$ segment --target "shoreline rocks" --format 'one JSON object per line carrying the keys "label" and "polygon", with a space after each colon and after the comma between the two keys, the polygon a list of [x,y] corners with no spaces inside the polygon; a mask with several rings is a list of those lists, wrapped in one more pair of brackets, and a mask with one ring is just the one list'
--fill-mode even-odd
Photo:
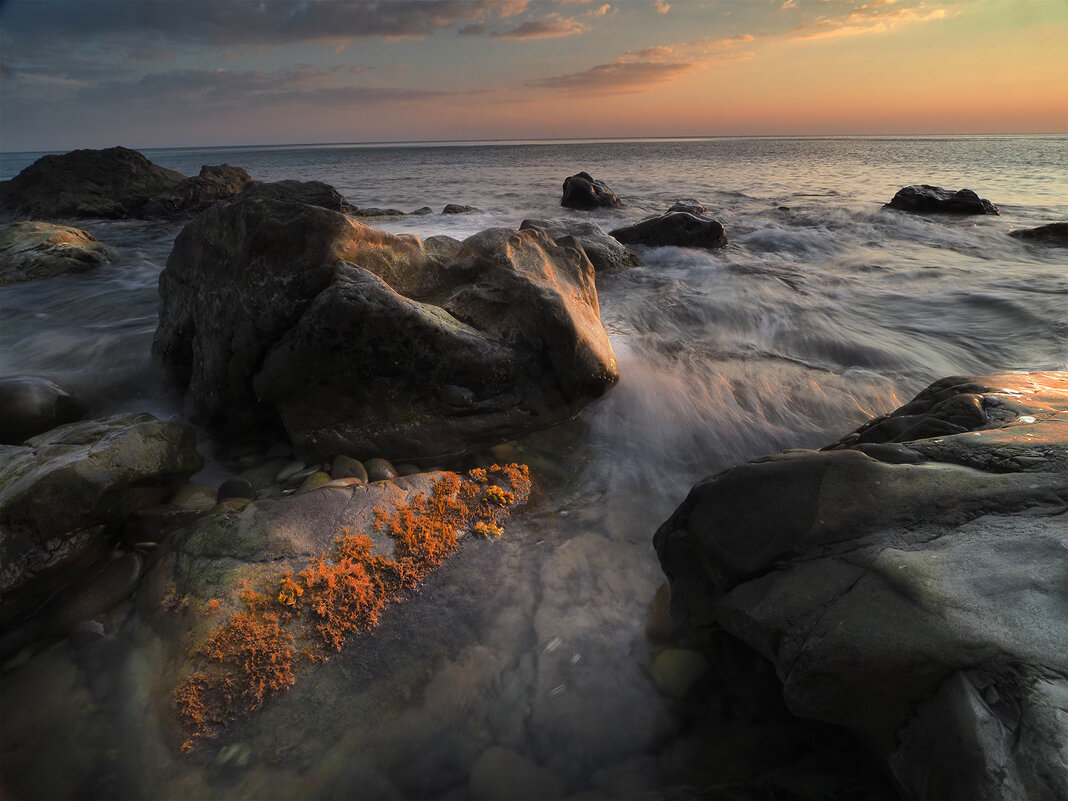
{"label": "shoreline rocks", "polygon": [[1022,229],[1011,231],[1009,235],[1025,241],[1048,246],[1068,248],[1068,222],[1057,222],[1030,229]]}
{"label": "shoreline rocks", "polygon": [[563,194],[560,205],[565,207],[582,210],[589,210],[603,208],[618,208],[627,205],[603,181],[595,180],[589,173],[581,172],[565,179],[563,186]]}
{"label": "shoreline rocks", "polygon": [[999,209],[987,199],[980,198],[973,190],[965,189],[954,191],[931,185],[912,185],[899,190],[894,197],[884,208],[888,208],[917,213],[930,213],[964,215],[1000,215]]}
{"label": "shoreline rocks", "polygon": [[874,420],[823,451],[787,451],[732,468],[700,482],[653,539],[662,565],[672,584],[672,610],[677,618],[698,629],[725,629],[775,663],[788,706],[798,715],[848,727],[886,761],[905,795],[919,799],[1053,799],[1068,796],[1064,743],[1068,740],[1068,626],[1062,611],[1068,601],[1068,564],[1064,556],[1064,520],[1068,514],[1068,373],[1042,372],[944,378],[893,414]]}
{"label": "shoreline rocks", "polygon": [[69,387],[42,377],[30,376],[14,376],[0,379],[0,443],[10,445],[20,445],[31,437],[42,434],[60,425],[76,421],[86,412]]}
{"label": "shoreline rocks", "polygon": [[526,219],[519,225],[519,230],[536,230],[544,232],[559,244],[565,244],[562,240],[566,237],[573,237],[583,249],[597,272],[615,271],[641,265],[639,255],[607,233],[597,224],[591,221],[562,218],[551,219]]}
{"label": "shoreline rocks", "polygon": [[671,246],[707,249],[715,249],[726,246],[728,242],[723,226],[718,221],[685,212],[676,211],[667,213],[610,231],[611,236],[625,244],[635,244],[653,247]]}
{"label": "shoreline rocks", "polygon": [[115,251],[82,229],[39,221],[21,221],[0,228],[0,286],[50,278],[62,275],[87,272],[114,261],[116,257]]}

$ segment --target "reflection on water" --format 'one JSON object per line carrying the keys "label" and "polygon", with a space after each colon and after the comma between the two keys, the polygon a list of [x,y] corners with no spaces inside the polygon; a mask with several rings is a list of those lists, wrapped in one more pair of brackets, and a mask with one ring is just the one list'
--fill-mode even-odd
{"label": "reflection on water", "polygon": [[[74,658],[64,642],[4,676],[3,757],[7,789],[32,797],[254,798],[462,798],[519,777],[545,794],[590,791],[588,797],[638,797],[666,786],[729,784],[831,753],[851,754],[829,731],[801,730],[741,691],[766,669],[755,663],[736,669],[730,694],[716,678],[736,660],[717,665],[700,698],[681,703],[665,692],[658,659],[689,644],[679,632],[655,634],[654,596],[662,581],[650,536],[698,478],[775,449],[824,445],[872,415],[891,410],[935,377],[1016,368],[1064,368],[1068,355],[1068,285],[1061,251],[1036,249],[1005,236],[1006,231],[1068,216],[1063,185],[1034,164],[1066,164],[1064,138],[958,140],[756,140],[442,148],[312,149],[164,153],[159,162],[191,174],[203,163],[237,162],[259,179],[312,178],[335,183],[355,204],[408,207],[462,201],[486,210],[478,215],[441,215],[382,222],[393,231],[464,236],[486,227],[558,215],[559,182],[585,168],[629,200],[627,209],[591,215],[607,228],[690,195],[715,206],[733,244],[715,254],[667,247],[643,251],[644,267],[597,278],[603,316],[621,365],[621,383],[573,422],[508,446],[511,457],[529,462],[539,483],[537,496],[498,542],[470,541],[411,600],[388,610],[376,632],[318,668],[194,757],[180,757],[168,699],[177,659],[126,605],[107,621],[118,634]],[[43,374],[73,384],[98,414],[136,408],[175,418],[182,407],[150,361],[156,281],[179,226],[98,222],[86,226],[121,253],[117,264],[90,274],[0,289],[0,374]],[[1007,208],[1003,217],[968,220],[911,217],[877,210],[904,183],[931,181],[972,186]]]}

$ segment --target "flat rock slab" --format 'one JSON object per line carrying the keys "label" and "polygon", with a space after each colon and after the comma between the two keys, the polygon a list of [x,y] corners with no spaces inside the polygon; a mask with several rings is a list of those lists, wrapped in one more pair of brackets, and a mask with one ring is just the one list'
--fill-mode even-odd
{"label": "flat rock slab", "polygon": [[0,286],[55,277],[62,275],[87,272],[113,261],[116,257],[115,251],[85,231],[77,228],[39,221],[22,221],[0,228]]}
{"label": "flat rock slab", "polygon": [[775,663],[788,704],[797,714],[849,727],[886,759],[906,796],[924,799],[1052,799],[1068,797],[1068,538],[1068,372],[1039,372],[951,378],[937,382],[895,413],[875,420],[822,451],[788,451],[727,470],[700,482],[654,537],[658,555],[672,583],[673,613],[695,627],[723,627]]}

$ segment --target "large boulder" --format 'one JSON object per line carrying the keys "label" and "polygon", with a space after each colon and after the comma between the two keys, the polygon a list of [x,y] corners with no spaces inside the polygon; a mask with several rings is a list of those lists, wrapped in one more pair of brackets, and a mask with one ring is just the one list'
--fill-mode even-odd
{"label": "large boulder", "polygon": [[627,205],[602,181],[593,179],[591,175],[585,172],[581,172],[565,179],[563,186],[563,193],[560,206],[577,209],[584,210],[621,207]]}
{"label": "large boulder", "polygon": [[[335,211],[349,211],[354,209],[348,202],[334,187],[319,181],[300,181],[288,179],[274,182],[253,181],[244,186],[239,196],[240,199],[258,199],[279,201],[317,206]],[[394,210],[362,209],[361,212],[380,212],[376,216],[394,216]]]}
{"label": "large boulder", "polygon": [[67,424],[28,440],[24,446],[0,446],[0,626],[32,611],[73,576],[111,549],[113,529],[141,506],[158,503],[160,493],[146,492],[156,486],[163,490],[202,467],[202,460],[196,450],[194,430],[184,425],[160,421],[148,414],[125,414],[107,418]]}
{"label": "large boulder", "polygon": [[111,262],[115,257],[115,252],[86,231],[72,227],[38,221],[22,221],[0,228],[0,286],[54,277],[61,275],[86,272]]}
{"label": "large boulder", "polygon": [[899,190],[888,204],[883,207],[918,213],[935,213],[965,215],[1000,215],[1000,210],[988,200],[979,197],[973,190],[965,189],[955,191],[929,185],[912,185]]}
{"label": "large boulder", "polygon": [[667,246],[712,249],[726,246],[728,241],[722,224],[715,220],[677,211],[668,213],[613,230],[610,235],[622,243],[644,245],[652,247]]}
{"label": "large boulder", "polygon": [[637,254],[604,231],[597,223],[586,220],[576,220],[565,218],[527,219],[521,223],[520,230],[536,230],[544,232],[559,243],[564,237],[573,236],[583,248],[597,272],[608,272],[641,265]]}
{"label": "large boulder", "polygon": [[1022,229],[1011,231],[1009,235],[1025,241],[1056,247],[1068,248],[1068,222],[1057,222],[1030,229]]}
{"label": "large boulder", "polygon": [[82,405],[74,396],[70,388],[46,378],[33,376],[16,376],[0,379],[0,444],[19,445],[27,439],[50,430],[60,425],[78,420],[85,413]]}
{"label": "large boulder", "polygon": [[197,176],[186,178],[173,188],[149,201],[142,212],[144,217],[166,217],[192,215],[198,213],[213,204],[231,199],[251,182],[251,176],[242,168],[224,164],[215,166],[204,165]]}
{"label": "large boulder", "polygon": [[885,759],[906,797],[918,799],[1059,799],[1068,797],[1068,565],[1065,555],[1068,511],[1068,373],[1047,372],[944,379],[896,412],[866,425],[823,451],[788,451],[736,467],[701,481],[654,537],[657,553],[672,585],[673,614],[693,626],[727,630],[775,663],[787,703],[796,714],[849,727]]}
{"label": "large boulder", "polygon": [[172,190],[185,179],[184,175],[155,164],[136,151],[121,147],[100,150],[78,150],[62,155],[43,156],[12,179],[0,183],[0,207],[21,217],[58,218],[78,217],[105,218],[137,217],[152,198]]}
{"label": "large boulder", "polygon": [[318,207],[259,200],[245,200],[208,210],[182,230],[160,279],[160,321],[153,348],[187,389],[187,403],[194,418],[226,433],[246,433],[281,418],[299,452],[319,460],[345,454],[407,458],[438,456],[505,439],[568,419],[615,382],[618,366],[600,319],[592,264],[575,241],[558,244],[539,231],[488,230],[461,242],[445,237],[395,236]]}

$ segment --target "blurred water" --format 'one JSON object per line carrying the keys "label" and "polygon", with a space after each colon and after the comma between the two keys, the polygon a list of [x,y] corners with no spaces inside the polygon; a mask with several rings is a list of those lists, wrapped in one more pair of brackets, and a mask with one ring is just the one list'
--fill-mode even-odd
{"label": "blurred water", "polygon": [[[470,543],[414,599],[388,613],[376,635],[324,666],[226,735],[217,752],[238,743],[253,753],[252,768],[234,773],[177,757],[151,704],[115,700],[107,747],[126,754],[106,789],[140,797],[372,797],[380,779],[405,797],[464,797],[465,771],[484,749],[502,744],[549,768],[574,792],[590,785],[597,771],[624,764],[653,785],[661,775],[668,704],[648,678],[648,654],[641,644],[643,620],[661,578],[650,543],[653,532],[699,477],[775,449],[824,445],[873,415],[891,410],[936,377],[1011,369],[1065,369],[1068,362],[1068,275],[1065,251],[1025,245],[1006,232],[1068,218],[1068,137],[1026,137],[723,139],[681,141],[424,146],[248,148],[146,151],[155,162],[191,175],[203,164],[235,163],[260,180],[313,179],[332,183],[355,205],[402,208],[464,203],[483,209],[478,214],[416,217],[380,222],[391,231],[462,237],[493,226],[517,227],[523,218],[580,214],[611,228],[692,196],[714,208],[732,243],[724,250],[643,249],[643,267],[597,278],[602,317],[622,367],[620,384],[567,426],[527,437],[515,446],[539,476],[541,496],[498,544]],[[117,264],[94,273],[0,289],[0,375],[41,374],[74,383],[99,414],[134,408],[179,418],[181,405],[150,363],[156,281],[180,225],[92,221],[81,224],[120,252]],[[1003,216],[959,219],[912,216],[880,209],[900,187],[914,182],[972,188],[1001,207]],[[562,178],[584,169],[606,182],[629,203],[625,209],[584,214],[559,209]],[[127,662],[120,681],[150,686],[151,645]],[[3,154],[0,177],[10,177],[37,155]]]}

